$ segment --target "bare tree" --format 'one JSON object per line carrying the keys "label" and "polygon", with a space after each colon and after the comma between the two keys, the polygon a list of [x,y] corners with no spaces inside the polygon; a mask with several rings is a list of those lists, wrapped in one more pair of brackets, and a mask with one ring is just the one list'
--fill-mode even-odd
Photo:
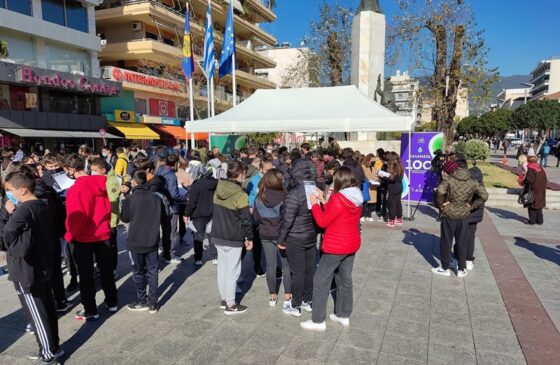
{"label": "bare tree", "polygon": [[472,8],[463,0],[398,0],[400,14],[393,17],[388,34],[388,64],[393,65],[407,61],[411,69],[420,75],[431,75],[430,82],[431,89],[427,93],[432,94],[434,100],[433,111],[433,118],[439,130],[445,132],[446,144],[450,145],[453,141],[455,113],[460,88],[465,87],[473,99],[485,99],[490,97],[492,83],[498,79],[497,69],[488,68],[487,61],[488,49],[483,38],[483,31],[478,28]]}

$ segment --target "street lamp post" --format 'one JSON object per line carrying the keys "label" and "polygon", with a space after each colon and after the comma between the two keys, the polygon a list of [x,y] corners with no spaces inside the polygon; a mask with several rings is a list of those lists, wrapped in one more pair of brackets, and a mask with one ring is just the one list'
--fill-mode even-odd
{"label": "street lamp post", "polygon": [[[530,89],[525,88],[524,105],[528,104],[527,103],[528,93],[531,92],[534,87],[534,84],[530,83],[521,83],[522,86],[525,86],[529,88]],[[525,129],[523,132],[523,137],[526,137],[525,136]],[[524,141],[525,138],[523,138]]]}

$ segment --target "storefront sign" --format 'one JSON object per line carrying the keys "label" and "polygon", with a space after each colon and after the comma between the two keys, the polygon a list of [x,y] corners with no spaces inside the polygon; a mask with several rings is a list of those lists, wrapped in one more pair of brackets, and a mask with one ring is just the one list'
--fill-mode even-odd
{"label": "storefront sign", "polygon": [[162,124],[162,118],[160,117],[145,115],[144,114],[141,118],[141,123],[150,124]]}
{"label": "storefront sign", "polygon": [[163,125],[167,125],[180,126],[180,124],[181,124],[179,119],[165,118],[161,118],[161,121]]}
{"label": "storefront sign", "polygon": [[118,95],[122,92],[122,86],[116,83],[100,79],[92,78],[80,75],[76,75],[68,73],[56,72],[49,70],[40,69],[32,67],[19,65],[14,78],[16,82],[43,87],[48,87],[96,94],[109,96]]}
{"label": "storefront sign", "polygon": [[115,110],[115,121],[122,122],[135,122],[135,115],[134,111],[122,110]]}
{"label": "storefront sign", "polygon": [[[403,133],[401,144],[401,157],[405,170],[405,179],[403,179],[403,199],[407,199],[410,192],[410,200],[415,201],[429,202],[433,201],[434,190],[437,186],[439,182],[439,177],[431,168],[431,163],[435,155],[435,151],[443,148],[443,134],[435,132],[423,132],[421,133],[413,133],[411,137],[411,144],[409,144],[408,134]],[[408,171],[410,171],[410,183],[408,180]],[[410,161],[409,158],[409,147],[410,149]]]}
{"label": "storefront sign", "polygon": [[156,115],[162,117],[176,117],[176,106],[174,102],[156,99],[149,99],[150,111],[150,115]]}
{"label": "storefront sign", "polygon": [[103,77],[116,81],[123,82],[127,82],[163,89],[174,91],[181,91],[181,84],[178,82],[158,77],[131,71],[115,67],[104,67]]}

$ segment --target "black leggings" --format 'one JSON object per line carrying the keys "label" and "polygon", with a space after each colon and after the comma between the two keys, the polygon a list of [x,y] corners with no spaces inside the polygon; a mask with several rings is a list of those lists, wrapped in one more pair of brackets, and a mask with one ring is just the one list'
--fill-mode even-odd
{"label": "black leggings", "polygon": [[366,218],[371,218],[372,213],[375,211],[376,205],[375,203],[364,203],[364,205],[362,207],[362,213],[361,217]]}
{"label": "black leggings", "polygon": [[390,219],[394,220],[396,218],[402,218],[403,214],[402,212],[402,208],[401,193],[395,193],[389,192],[388,194],[387,201],[387,205]]}

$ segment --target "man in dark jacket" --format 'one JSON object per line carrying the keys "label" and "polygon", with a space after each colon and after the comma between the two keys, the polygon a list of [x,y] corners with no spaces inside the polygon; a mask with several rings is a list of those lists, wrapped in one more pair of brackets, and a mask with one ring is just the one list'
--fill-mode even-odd
{"label": "man in dark jacket", "polygon": [[[173,213],[170,219],[169,227],[169,231],[162,232],[163,236],[162,238],[164,250],[164,260],[168,263],[180,263],[182,258],[174,254],[174,252],[178,243],[178,231],[179,221],[182,212],[179,205],[187,203],[188,194],[181,195],[178,184],[175,168],[179,158],[177,154],[169,154],[164,160],[160,161],[160,165],[157,171],[157,175],[162,177],[165,181],[165,185],[166,195],[172,206]],[[170,252],[171,257],[167,256],[167,252]]]}
{"label": "man in dark jacket", "polygon": [[203,246],[203,242],[205,237],[206,227],[212,219],[213,209],[213,197],[218,183],[217,179],[213,178],[213,174],[211,170],[206,170],[198,179],[194,181],[189,192],[186,207],[184,213],[186,224],[190,219],[196,230],[194,233],[194,264],[198,266],[202,266]]}
{"label": "man in dark jacket", "polygon": [[458,261],[458,268],[457,277],[464,277],[467,275],[466,264],[467,248],[465,239],[469,216],[472,210],[480,208],[488,198],[488,194],[485,188],[476,181],[472,179],[468,170],[464,168],[460,168],[456,161],[447,161],[443,166],[443,179],[436,191],[436,202],[441,211],[441,233],[440,244],[441,266],[436,268],[432,268],[432,273],[443,276],[450,276],[451,249],[454,237],[456,246],[455,254]]}
{"label": "man in dark jacket", "polygon": [[311,162],[300,158],[292,160],[290,171],[290,180],[288,184],[288,194],[284,202],[282,212],[282,221],[278,237],[279,249],[285,249],[292,274],[292,299],[291,306],[283,308],[284,313],[298,317],[301,316],[301,308],[310,313],[313,289],[313,278],[316,266],[316,252],[317,232],[311,211],[308,207],[304,181],[315,181],[315,176]]}
{"label": "man in dark jacket", "polygon": [[217,272],[219,289],[221,297],[221,307],[226,315],[232,315],[247,312],[247,307],[235,302],[236,284],[241,272],[241,256],[243,246],[248,250],[252,249],[253,232],[247,194],[243,190],[241,184],[245,177],[245,165],[239,161],[233,161],[228,164],[227,180],[219,180],[213,200],[214,205],[213,212],[213,219],[211,235],[218,252],[218,265]]}
{"label": "man in dark jacket", "polygon": [[53,268],[52,253],[56,250],[53,246],[55,239],[53,234],[51,217],[47,203],[34,197],[35,183],[35,177],[27,171],[16,171],[7,175],[5,180],[6,194],[9,200],[6,204],[6,210],[12,215],[5,225],[2,234],[4,248],[7,252],[7,259],[9,275],[7,279],[13,282],[27,320],[33,326],[39,349],[39,355],[33,358],[40,359],[42,364],[58,364],[56,358],[64,354],[59,345],[58,323],[50,280]]}
{"label": "man in dark jacket", "polygon": [[[123,201],[121,219],[124,223],[129,223],[127,244],[133,263],[133,279],[137,293],[137,301],[128,305],[128,309],[134,311],[143,311],[148,310],[152,313],[156,313],[158,309],[157,303],[158,297],[158,247],[160,236],[160,224],[167,218],[163,203],[156,193],[152,192],[147,184],[147,175],[145,171],[137,170],[133,173],[131,184],[133,193]],[[149,290],[145,291],[147,285]]]}

